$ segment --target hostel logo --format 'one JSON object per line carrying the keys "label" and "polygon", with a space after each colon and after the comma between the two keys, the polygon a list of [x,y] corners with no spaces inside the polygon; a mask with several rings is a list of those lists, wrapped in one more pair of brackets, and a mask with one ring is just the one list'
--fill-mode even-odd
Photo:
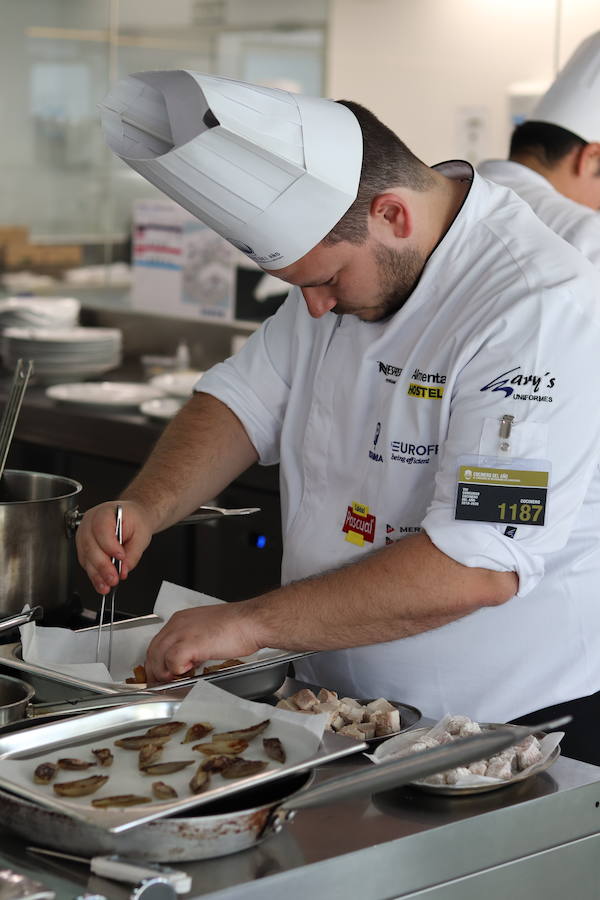
{"label": "hostel logo", "polygon": [[346,535],[345,540],[358,546],[364,546],[366,542],[373,543],[375,534],[376,524],[376,517],[369,513],[369,507],[363,504],[353,502],[347,509],[344,523],[342,530]]}
{"label": "hostel logo", "polygon": [[[540,390],[550,390],[556,385],[556,379],[548,370],[541,376],[534,374],[524,374],[519,365],[498,375],[480,389],[480,391],[503,392],[506,398],[511,398],[515,400],[531,400],[543,402],[553,402],[553,397],[548,394],[542,394]],[[516,392],[517,388],[526,388],[526,393]]]}
{"label": "hostel logo", "polygon": [[407,395],[424,399],[442,399],[444,392],[444,386],[446,382],[446,376],[439,373],[428,373],[416,368],[412,374],[412,379],[408,386]]}

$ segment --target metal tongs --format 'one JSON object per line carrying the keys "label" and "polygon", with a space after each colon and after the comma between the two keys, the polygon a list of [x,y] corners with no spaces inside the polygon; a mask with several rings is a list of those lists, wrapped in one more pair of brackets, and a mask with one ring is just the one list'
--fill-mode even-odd
{"label": "metal tongs", "polygon": [[16,366],[6,406],[0,424],[0,480],[3,473],[23,398],[33,367],[33,363],[30,359],[25,363],[22,359],[18,359]]}
{"label": "metal tongs", "polygon": [[[112,658],[112,646],[113,630],[115,610],[115,598],[118,585],[113,587],[109,594],[110,610],[110,615],[108,633],[108,646],[107,667],[110,673]],[[101,595],[101,607],[99,617],[95,662],[100,662],[101,640],[103,631],[106,603],[106,595]],[[122,546],[122,527],[123,509],[119,504],[116,508],[116,526],[115,533],[118,541]],[[122,564],[121,559],[111,558],[111,562],[116,568],[117,572],[120,578]]]}

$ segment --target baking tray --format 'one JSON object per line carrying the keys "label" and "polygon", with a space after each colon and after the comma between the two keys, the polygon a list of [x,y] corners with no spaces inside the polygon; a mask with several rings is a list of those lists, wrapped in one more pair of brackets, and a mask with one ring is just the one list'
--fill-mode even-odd
{"label": "baking tray", "polygon": [[[82,696],[82,691],[97,694],[111,695],[139,693],[140,695],[160,693],[194,685],[199,681],[210,681],[227,691],[245,699],[255,699],[275,693],[283,684],[288,673],[290,663],[297,659],[309,656],[310,652],[293,652],[282,651],[278,656],[251,661],[237,666],[207,675],[199,675],[148,688],[144,686],[137,688],[135,684],[113,684],[96,682],[57,672],[42,666],[24,661],[21,655],[21,643],[0,645],[0,667],[15,670],[35,689],[37,700],[58,700],[56,689],[57,685],[63,689],[59,699],[69,699]],[[113,625],[114,631],[124,631],[144,625],[151,625],[162,621],[159,617],[152,614],[118,622]],[[97,630],[97,626],[93,626],[79,631]]]}
{"label": "baking tray", "polygon": [[[83,798],[84,805],[65,801],[48,792],[49,786],[19,783],[0,767],[0,788],[43,806],[117,834],[147,822],[200,806],[244,790],[296,774],[366,749],[366,744],[344,736],[325,733],[316,751],[297,761],[283,764],[258,774],[209,788],[205,792],[168,801],[157,801],[141,806],[100,810],[91,806],[91,798]],[[0,760],[32,760],[31,767],[55,757],[57,751],[74,750],[87,744],[127,735],[174,718],[182,701],[154,699],[145,703],[117,707],[98,713],[88,714],[0,737]],[[308,742],[305,730],[288,721],[274,724],[275,731],[282,733],[286,744],[299,738]],[[178,751],[180,757],[193,758],[197,764],[187,770],[189,779],[203,760],[202,756],[187,749]],[[88,772],[62,772],[68,781],[87,777]],[[122,769],[131,761],[137,761],[137,752],[123,751],[126,755]],[[110,774],[110,769],[97,768],[95,774]],[[246,752],[256,757],[258,745],[252,751],[252,743]],[[82,749],[79,753],[89,755],[89,750]],[[149,775],[147,792],[152,782]],[[297,745],[292,748],[302,754]],[[235,720],[228,727],[235,728]],[[121,769],[117,777],[124,777]]]}

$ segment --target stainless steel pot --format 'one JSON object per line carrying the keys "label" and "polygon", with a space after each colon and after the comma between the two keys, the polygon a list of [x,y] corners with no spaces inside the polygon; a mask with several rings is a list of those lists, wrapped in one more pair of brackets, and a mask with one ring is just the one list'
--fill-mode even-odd
{"label": "stainless steel pot", "polygon": [[73,549],[67,517],[76,507],[76,499],[82,488],[81,484],[70,478],[27,471],[5,470],[0,487],[0,617],[20,612],[26,603],[43,606],[46,611],[63,607],[69,594],[69,579]]}
{"label": "stainless steel pot", "polygon": [[8,676],[0,675],[0,727],[22,719],[26,716],[29,705],[34,696],[35,692],[33,688],[28,684],[18,679]]}

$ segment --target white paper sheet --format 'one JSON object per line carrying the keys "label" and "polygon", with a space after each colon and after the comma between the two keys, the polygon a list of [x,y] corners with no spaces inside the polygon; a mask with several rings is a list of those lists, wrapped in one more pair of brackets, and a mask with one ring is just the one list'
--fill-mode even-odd
{"label": "white paper sheet", "polygon": [[[108,737],[86,738],[93,716],[81,717],[82,739],[65,747],[39,751],[25,759],[0,759],[0,778],[34,791],[39,799],[46,797],[59,801],[66,813],[71,807],[85,813],[87,821],[94,821],[106,827],[126,821],[131,809],[97,809],[91,806],[91,799],[124,794],[152,797],[152,782],[161,780],[167,783],[177,791],[179,800],[191,797],[189,782],[205,756],[191,748],[197,744],[210,742],[210,734],[200,740],[182,744],[186,729],[177,732],[165,746],[160,762],[175,760],[193,760],[193,765],[173,774],[151,776],[143,774],[138,767],[138,751],[129,751],[115,746],[114,741],[120,737],[146,733],[147,726],[126,728]],[[237,697],[208,682],[198,682],[177,709],[174,720],[186,722],[186,728],[197,722],[209,722],[214,725],[214,733],[248,727],[270,718],[270,724],[240,755],[246,759],[269,761],[267,771],[293,766],[310,758],[317,752],[327,720],[326,714],[300,717],[295,713]],[[56,762],[59,758],[70,757],[96,762],[91,749],[110,748],[114,756],[113,766],[105,768],[98,765],[86,770],[74,771],[59,770],[50,785],[36,785],[33,780],[33,771],[41,762]],[[56,797],[52,783],[77,781],[94,775],[106,775],[110,778],[95,794],[77,798]],[[263,737],[279,737],[286,753],[286,764],[281,764],[269,759],[262,748]],[[237,783],[223,779],[221,775],[212,774],[209,789],[224,787]],[[165,805],[165,801],[153,800],[153,805]],[[134,808],[139,811],[152,804],[148,803]]]}
{"label": "white paper sheet", "polygon": [[[132,676],[134,666],[143,664],[147,646],[163,625],[178,610],[202,606],[223,604],[220,599],[164,581],[161,585],[153,611],[162,622],[113,631],[113,636],[111,673],[104,664],[95,662],[97,638],[97,629],[76,632],[62,628],[48,628],[30,622],[20,628],[23,658],[27,662],[84,680],[100,683],[124,683],[125,679]],[[264,648],[251,656],[240,658],[244,661],[273,658],[280,655],[282,651]],[[104,632],[101,643],[101,658],[107,659],[108,647],[108,630],[103,628]],[[222,660],[206,660],[204,664],[209,665]]]}

